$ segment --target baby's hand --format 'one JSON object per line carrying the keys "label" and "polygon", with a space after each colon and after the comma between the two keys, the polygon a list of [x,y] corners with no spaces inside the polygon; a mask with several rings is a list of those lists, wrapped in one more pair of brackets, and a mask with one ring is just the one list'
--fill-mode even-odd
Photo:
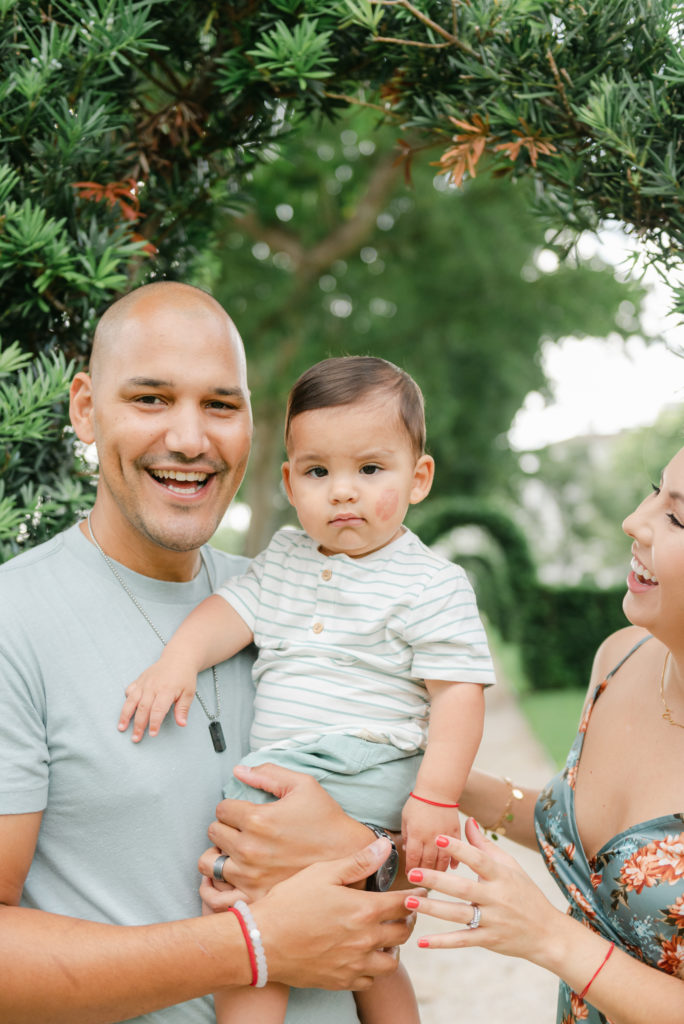
{"label": "baby's hand", "polygon": [[125,691],[126,699],[121,712],[118,727],[119,731],[125,732],[134,714],[132,741],[138,743],[142,738],[149,723],[149,736],[155,736],[171,706],[175,703],[175,720],[180,727],[186,725],[188,713],[196,690],[196,676],[181,669],[170,666],[162,660],[156,662],[142,673]]}
{"label": "baby's hand", "polygon": [[[436,846],[435,839],[440,834],[460,838],[461,830],[458,808],[435,806],[410,796],[403,808],[402,817],[402,837],[406,855],[406,871],[419,867],[444,871],[449,867],[451,859],[447,851]],[[450,865],[456,867],[456,861]]]}

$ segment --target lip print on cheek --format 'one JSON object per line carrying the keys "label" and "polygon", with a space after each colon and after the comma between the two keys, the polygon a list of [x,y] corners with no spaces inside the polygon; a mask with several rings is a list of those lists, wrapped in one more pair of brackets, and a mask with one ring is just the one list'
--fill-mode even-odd
{"label": "lip print on cheek", "polygon": [[378,518],[382,521],[387,521],[396,513],[399,499],[397,491],[392,490],[384,493],[375,506],[375,512]]}

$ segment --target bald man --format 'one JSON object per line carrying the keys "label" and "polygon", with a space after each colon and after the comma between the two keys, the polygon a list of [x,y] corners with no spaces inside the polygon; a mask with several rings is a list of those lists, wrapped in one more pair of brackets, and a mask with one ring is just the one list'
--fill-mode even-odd
{"label": "bald man", "polygon": [[[0,1014],[3,1024],[88,1024],[135,1019],[157,1024],[202,1024],[214,1021],[210,993],[221,987],[251,983],[250,958],[235,914],[199,915],[197,864],[224,780],[246,748],[252,709],[251,657],[245,653],[202,674],[198,684],[198,704],[183,731],[170,722],[154,741],[137,746],[115,729],[123,690],[153,659],[183,618],[222,578],[242,571],[246,562],[206,546],[246,471],[252,428],[243,346],[235,326],[220,305],[201,290],[166,281],[141,287],[110,307],[97,327],[89,372],[77,373],[71,389],[71,420],[80,440],[97,445],[100,468],[95,505],[87,520],[0,567]],[[283,798],[266,808],[223,802],[209,836],[229,853],[233,880],[270,894],[252,904],[272,979],[303,988],[364,986],[395,967],[392,954],[376,951],[405,941],[409,931],[401,894],[365,892],[344,886],[379,869],[389,852],[386,839],[362,850],[373,837],[367,828],[349,819],[308,777],[267,769],[254,780]],[[339,1024],[357,1019],[349,992],[294,991],[287,1021]],[[208,875],[218,848],[202,857]],[[328,863],[294,873],[314,858]]]}

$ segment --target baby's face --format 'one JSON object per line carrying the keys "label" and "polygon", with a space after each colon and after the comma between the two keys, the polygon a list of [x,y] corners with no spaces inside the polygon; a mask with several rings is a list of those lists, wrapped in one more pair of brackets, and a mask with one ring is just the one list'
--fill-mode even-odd
{"label": "baby's face", "polygon": [[344,553],[352,557],[361,557],[381,548],[399,536],[408,506],[422,500],[430,490],[434,463],[429,455],[416,456],[407,431],[399,416],[396,399],[384,397],[363,400],[349,405],[307,411],[296,416],[291,423],[288,448],[289,460],[283,466],[283,480],[290,501],[296,509],[302,527],[326,555]]}

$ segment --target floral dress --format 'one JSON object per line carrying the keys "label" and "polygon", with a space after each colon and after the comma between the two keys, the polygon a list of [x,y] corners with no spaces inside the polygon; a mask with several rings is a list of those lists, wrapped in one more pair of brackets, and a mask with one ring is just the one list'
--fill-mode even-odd
{"label": "floral dress", "polygon": [[[646,637],[634,647],[597,687],[583,714],[578,733],[564,768],[539,795],[535,811],[535,826],[539,845],[548,869],[569,903],[568,913],[634,957],[666,972],[684,978],[684,813],[656,818],[633,826],[610,839],[590,861],[584,853],[575,820],[575,781],[585,735],[594,705],[624,661],[650,637]],[[606,1017],[561,981],[556,1024],[611,1024]]]}

